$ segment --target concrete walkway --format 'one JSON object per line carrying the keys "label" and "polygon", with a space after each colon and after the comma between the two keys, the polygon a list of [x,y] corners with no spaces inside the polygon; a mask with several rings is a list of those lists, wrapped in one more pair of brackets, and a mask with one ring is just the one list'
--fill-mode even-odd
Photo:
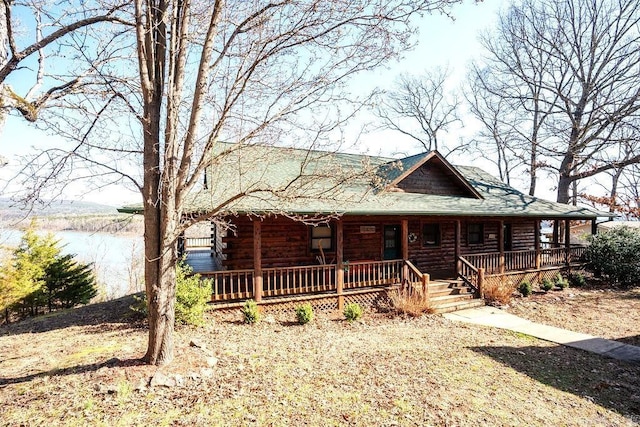
{"label": "concrete walkway", "polygon": [[630,345],[615,341],[532,322],[506,312],[498,308],[485,306],[485,307],[474,308],[443,314],[446,319],[500,328],[529,335],[537,338],[598,354],[615,359],[636,363],[640,363],[640,347]]}

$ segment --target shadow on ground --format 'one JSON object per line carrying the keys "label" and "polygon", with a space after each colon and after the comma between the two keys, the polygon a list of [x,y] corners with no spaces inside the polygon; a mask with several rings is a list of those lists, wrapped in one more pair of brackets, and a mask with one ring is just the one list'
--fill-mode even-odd
{"label": "shadow on ground", "polygon": [[123,329],[140,326],[141,322],[134,317],[130,307],[136,302],[133,295],[129,295],[114,300],[61,311],[25,319],[17,322],[0,326],[0,336],[15,335],[27,333],[39,333],[62,329],[73,326],[100,326],[100,333],[106,330]]}
{"label": "shadow on ground", "polygon": [[140,359],[130,359],[122,360],[115,358],[101,362],[83,365],[79,365],[67,368],[59,369],[55,369],[48,371],[36,373],[18,377],[0,377],[0,387],[10,384],[14,384],[28,382],[39,378],[69,375],[80,374],[90,372],[95,372],[102,368],[125,367],[145,365],[145,362]]}
{"label": "shadow on ground", "polygon": [[559,345],[555,347],[470,347],[473,351],[485,355],[530,377],[544,384],[584,398],[629,417],[633,418],[636,422],[640,422],[640,364],[636,365],[603,357],[599,355]]}
{"label": "shadow on ground", "polygon": [[630,336],[626,336],[622,337],[614,338],[615,341],[618,341],[623,343],[640,347],[640,335],[632,335]]}

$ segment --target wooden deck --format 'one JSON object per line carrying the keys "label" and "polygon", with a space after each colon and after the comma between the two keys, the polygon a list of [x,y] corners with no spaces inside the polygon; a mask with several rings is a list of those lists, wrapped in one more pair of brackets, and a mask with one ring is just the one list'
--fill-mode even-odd
{"label": "wooden deck", "polygon": [[221,269],[217,262],[215,258],[211,256],[211,251],[207,249],[198,249],[196,250],[188,250],[186,253],[186,263],[192,268],[194,273],[202,273],[215,271]]}

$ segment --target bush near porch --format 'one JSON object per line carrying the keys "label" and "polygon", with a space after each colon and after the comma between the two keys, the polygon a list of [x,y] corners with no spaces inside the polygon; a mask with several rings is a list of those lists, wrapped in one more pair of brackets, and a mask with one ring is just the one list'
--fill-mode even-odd
{"label": "bush near porch", "polygon": [[619,227],[609,231],[603,232],[591,237],[589,245],[585,254],[590,266],[596,274],[601,274],[608,278],[613,282],[626,287],[640,284],[640,233],[636,230],[626,227]]}

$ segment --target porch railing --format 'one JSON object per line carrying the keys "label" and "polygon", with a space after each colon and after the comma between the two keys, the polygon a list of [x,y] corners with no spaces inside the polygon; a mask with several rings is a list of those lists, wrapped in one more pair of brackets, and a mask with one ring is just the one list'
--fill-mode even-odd
{"label": "porch railing", "polygon": [[[584,255],[586,247],[576,245],[568,248],[561,247],[557,248],[548,248],[542,249],[538,252],[534,250],[508,251],[504,251],[504,271],[520,271],[545,267],[560,266],[573,262],[578,262]],[[496,252],[489,253],[465,254],[462,258],[476,268],[484,268],[487,274],[495,274],[501,272],[501,260],[500,253]],[[539,252],[539,266],[536,259]]]}
{"label": "porch railing", "polygon": [[344,275],[344,289],[348,289],[374,286],[389,285],[401,282],[402,272],[403,260],[390,260],[388,261],[377,261],[349,262]]}
{"label": "porch railing", "polygon": [[253,297],[253,276],[254,270],[240,270],[218,271],[213,272],[199,273],[203,279],[207,279],[211,280],[212,290],[212,300],[217,301],[243,299],[248,299]]}
{"label": "porch railing", "polygon": [[[262,268],[262,296],[267,297],[307,294],[337,291],[336,263],[326,265],[318,265],[272,268]],[[364,261],[345,263],[345,267],[343,279],[343,290],[399,284],[403,276],[404,260],[391,260],[389,261]],[[210,279],[212,283],[212,301],[228,301],[254,298],[254,269],[248,269],[244,270],[228,270],[205,272],[198,272],[203,279]],[[421,274],[418,270],[419,276],[411,276],[410,280],[421,283]]]}
{"label": "porch railing", "polygon": [[329,265],[319,265],[296,267],[272,268],[266,268],[262,270],[263,278],[263,296],[269,296],[296,295],[296,294],[313,293],[334,290],[336,289],[336,264]]}
{"label": "porch railing", "polygon": [[211,237],[200,237],[196,238],[192,237],[186,237],[185,240],[185,249],[187,250],[195,248],[200,249],[210,249],[212,241],[211,242]]}

